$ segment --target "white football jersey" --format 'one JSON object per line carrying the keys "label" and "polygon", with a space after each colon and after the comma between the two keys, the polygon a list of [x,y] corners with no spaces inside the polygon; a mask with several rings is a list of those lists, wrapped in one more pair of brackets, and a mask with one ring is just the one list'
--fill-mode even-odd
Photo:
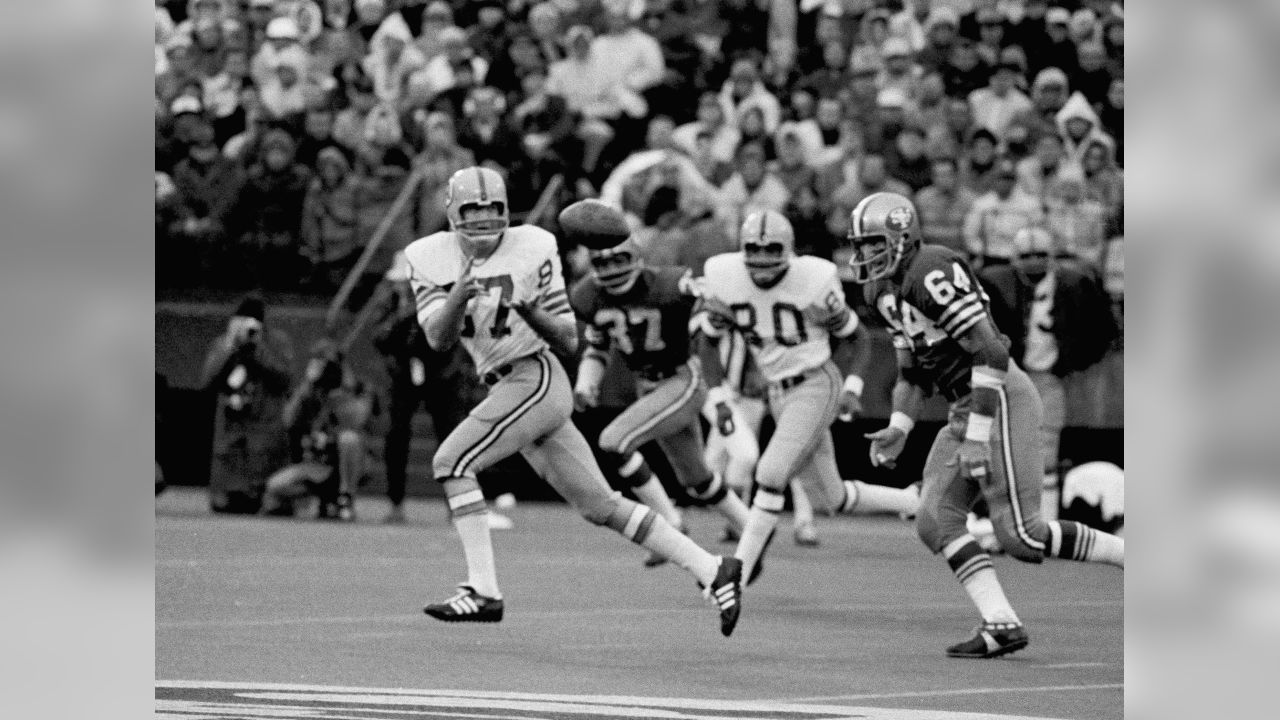
{"label": "white football jersey", "polygon": [[[506,302],[534,302],[552,314],[572,316],[566,293],[555,236],[537,226],[521,225],[508,228],[493,253],[488,258],[474,262],[471,273],[488,291],[468,301],[460,340],[470,354],[481,376],[514,360],[546,349],[549,345]],[[443,307],[448,292],[464,270],[465,258],[457,233],[442,231],[415,241],[405,251],[420,324],[425,330],[429,318]]]}
{"label": "white football jersey", "polygon": [[[848,337],[858,326],[858,316],[848,308],[835,265],[830,261],[810,256],[793,257],[783,279],[770,288],[760,288],[750,278],[741,252],[720,254],[707,260],[700,289],[705,297],[724,303],[732,310],[737,327],[747,339],[757,366],[767,380],[774,382],[817,368],[831,358],[829,336]],[[699,323],[701,329],[714,337],[721,334],[704,314]]]}

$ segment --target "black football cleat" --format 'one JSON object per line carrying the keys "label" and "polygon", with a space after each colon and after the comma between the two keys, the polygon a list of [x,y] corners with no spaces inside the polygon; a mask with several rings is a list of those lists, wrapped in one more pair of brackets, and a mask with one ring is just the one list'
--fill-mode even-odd
{"label": "black football cleat", "polygon": [[457,594],[442,603],[430,604],[424,607],[424,613],[439,620],[447,622],[500,622],[503,617],[504,604],[502,599],[487,597],[479,594],[469,585],[459,585]]}
{"label": "black football cleat", "polygon": [[984,622],[977,630],[973,638],[947,648],[946,653],[948,657],[981,659],[999,657],[1024,648],[1029,644],[1029,637],[1021,623],[1001,622]]}
{"label": "black football cleat", "polygon": [[720,615],[722,635],[727,637],[731,635],[738,621],[741,610],[741,597],[742,593],[741,578],[742,564],[739,559],[727,557],[721,557],[716,576],[705,594],[716,602]]}

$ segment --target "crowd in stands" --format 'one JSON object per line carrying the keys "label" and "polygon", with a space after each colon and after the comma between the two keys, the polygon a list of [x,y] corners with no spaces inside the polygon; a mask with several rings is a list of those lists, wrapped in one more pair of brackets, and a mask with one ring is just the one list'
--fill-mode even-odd
{"label": "crowd in stands", "polygon": [[[1023,227],[1047,229],[1055,256],[1105,272],[1120,262],[1123,186],[1123,8],[1098,0],[835,0],[157,0],[155,13],[156,235],[158,282],[174,287],[259,288],[331,294],[386,218],[390,227],[368,272],[380,277],[407,243],[446,226],[442,203],[449,174],[473,163],[493,167],[507,178],[514,221],[525,218],[548,187],[559,188],[539,222],[553,230],[556,209],[581,197],[601,197],[624,207],[650,260],[699,266],[705,257],[734,248],[739,221],[754,208],[775,208],[792,218],[802,252],[838,257],[852,207],[872,191],[891,190],[915,199],[927,240],[967,251],[979,266],[1008,262]],[[392,208],[410,182],[409,201]]]}

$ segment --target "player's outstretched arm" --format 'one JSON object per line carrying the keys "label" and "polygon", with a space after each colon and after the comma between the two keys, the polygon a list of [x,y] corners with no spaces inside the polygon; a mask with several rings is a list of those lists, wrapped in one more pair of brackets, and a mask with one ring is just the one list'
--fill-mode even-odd
{"label": "player's outstretched arm", "polygon": [[486,290],[483,285],[471,276],[471,261],[469,260],[460,277],[450,289],[443,303],[424,320],[423,329],[430,347],[438,352],[445,351],[453,347],[458,341],[462,330],[467,301]]}
{"label": "player's outstretched arm", "polygon": [[900,348],[896,350],[899,373],[892,394],[892,413],[887,427],[864,436],[871,442],[869,450],[871,463],[876,466],[894,467],[924,403],[926,391],[917,378],[915,365],[909,349]]}

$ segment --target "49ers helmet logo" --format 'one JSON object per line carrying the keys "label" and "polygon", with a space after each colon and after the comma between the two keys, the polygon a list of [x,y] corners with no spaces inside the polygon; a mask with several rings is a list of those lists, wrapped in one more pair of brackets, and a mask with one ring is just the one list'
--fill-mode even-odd
{"label": "49ers helmet logo", "polygon": [[913,220],[913,212],[909,207],[901,206],[890,211],[887,216],[885,223],[888,228],[901,232],[906,230],[911,224]]}

